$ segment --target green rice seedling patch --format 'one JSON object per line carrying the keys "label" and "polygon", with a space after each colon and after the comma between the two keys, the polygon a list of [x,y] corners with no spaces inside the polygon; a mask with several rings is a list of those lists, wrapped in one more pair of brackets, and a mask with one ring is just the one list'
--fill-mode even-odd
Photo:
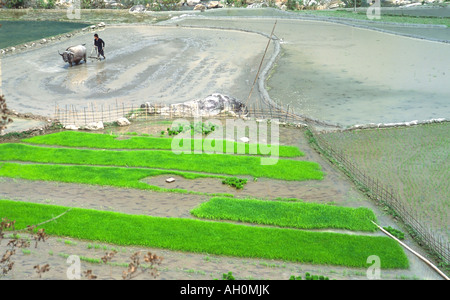
{"label": "green rice seedling patch", "polygon": [[376,217],[372,210],[365,208],[353,208],[303,202],[269,201],[253,199],[237,199],[233,198],[214,197],[209,201],[202,204],[190,211],[193,215],[200,218],[216,220],[229,220],[284,227],[307,229],[314,229],[333,228],[350,230],[376,232],[377,228],[371,221],[376,222]]}
{"label": "green rice seedling patch", "polygon": [[[167,150],[172,150],[173,138],[146,137],[130,135],[130,139],[118,140],[119,135],[91,133],[75,131],[63,131],[61,132],[28,138],[21,141],[33,144],[73,147],[99,148],[102,149],[142,149]],[[238,154],[253,154],[262,155],[260,144],[253,144],[241,143],[224,140],[218,140],[211,142],[206,139],[214,148],[217,142],[221,145],[222,153],[227,153],[227,149],[232,149],[232,152]],[[304,156],[304,153],[300,151],[297,147],[292,146],[278,145],[279,157],[295,157]],[[210,148],[207,144],[207,149],[204,149],[205,139],[200,143],[194,141],[192,138],[186,148],[192,151],[197,150],[207,150]],[[182,143],[183,150],[185,145]]]}
{"label": "green rice seedling patch", "polygon": [[[147,177],[168,174],[181,176],[187,179],[206,178],[225,178],[225,176],[200,174],[194,173],[163,170],[132,168],[110,167],[80,166],[76,165],[31,164],[4,163],[0,165],[0,177],[21,178],[19,179],[34,180],[51,181],[109,186],[124,188],[132,188],[165,192],[189,193],[194,194],[205,194],[201,192],[188,191],[183,189],[168,189],[150,185],[139,180]],[[224,196],[233,197],[231,194],[221,194]]]}
{"label": "green rice seedling patch", "polygon": [[0,200],[0,217],[16,220],[15,229],[25,228],[31,224],[37,224],[66,212],[54,222],[46,223],[44,227],[46,234],[120,245],[134,245],[161,248],[172,250],[240,257],[252,257],[293,261],[317,264],[326,264],[367,268],[367,258],[371,255],[380,256],[381,268],[408,268],[409,262],[402,248],[390,238],[379,236],[364,236],[322,232],[312,232],[290,229],[239,225],[235,224],[189,219],[156,217],[141,215],[129,215],[121,213],[78,208],[73,208],[67,212],[68,207],[4,200]]}
{"label": "green rice seedling patch", "polygon": [[394,236],[395,237],[399,239],[400,240],[404,240],[404,233],[401,231],[397,229],[393,228],[390,226],[386,227],[383,227],[383,229],[384,229]]}
{"label": "green rice seedling patch", "polygon": [[[89,165],[119,166],[156,168],[209,173],[225,175],[249,175],[255,177],[262,177],[287,180],[321,180],[323,176],[320,165],[315,162],[248,156],[217,154],[197,154],[175,153],[168,151],[151,150],[129,151],[99,150],[86,150],[67,148],[51,148],[9,143],[0,145],[0,160],[7,161],[19,161],[45,163]],[[262,164],[264,158],[266,164]]]}
{"label": "green rice seedling patch", "polygon": [[227,177],[229,178],[225,178],[222,182],[222,184],[225,184],[236,188],[237,189],[243,189],[244,185],[247,183],[247,179],[243,179],[235,177]]}

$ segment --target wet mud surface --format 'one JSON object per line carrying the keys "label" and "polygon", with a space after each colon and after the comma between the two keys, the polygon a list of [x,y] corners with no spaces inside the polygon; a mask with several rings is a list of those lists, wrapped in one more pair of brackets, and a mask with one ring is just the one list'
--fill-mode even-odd
{"label": "wet mud surface", "polygon": [[[327,276],[333,279],[367,279],[366,269],[303,264],[276,260],[242,258],[218,256],[205,253],[186,253],[161,249],[151,249],[135,247],[123,247],[91,241],[83,241],[62,237],[52,237],[44,243],[40,242],[36,249],[33,244],[26,252],[19,250],[14,257],[16,268],[5,278],[14,279],[34,279],[39,278],[32,266],[39,264],[50,264],[51,270],[41,276],[48,279],[67,279],[66,271],[70,264],[66,260],[70,254],[98,260],[108,252],[114,250],[118,251],[112,262],[116,265],[107,265],[81,260],[82,271],[90,270],[101,279],[120,279],[132,254],[138,250],[149,251],[165,258],[159,268],[160,274],[157,279],[221,279],[222,274],[231,271],[237,279],[287,279],[292,275],[302,275],[306,272]],[[191,209],[204,202],[209,200],[210,196],[155,192],[130,189],[50,182],[31,181],[7,178],[0,178],[0,198],[41,203],[119,212],[130,214],[140,214],[164,217],[194,218],[190,213]],[[231,193],[238,197],[253,197],[274,200],[278,197],[285,198],[297,198],[306,201],[355,207],[364,206],[373,209],[380,223],[384,226],[400,226],[379,207],[355,189],[351,182],[313,150],[309,146],[302,129],[280,128],[281,138],[280,143],[298,146],[305,154],[305,159],[316,161],[321,165],[326,174],[324,181],[286,182],[261,178],[254,183],[251,179],[241,192],[222,184],[220,179],[204,179],[188,180],[177,177],[175,182],[169,184],[164,181],[171,175],[143,179],[143,181],[163,187],[175,187],[212,193],[223,192]],[[382,270],[381,275],[383,279],[441,279],[438,275],[414,256],[405,251],[410,261],[411,267],[406,270]],[[408,236],[406,243],[417,251],[424,253]],[[150,274],[142,274],[135,279],[154,279]],[[6,250],[6,242],[0,245],[0,251]]]}
{"label": "wet mud surface", "polygon": [[67,41],[58,41],[41,48],[2,58],[2,89],[7,98],[9,108],[22,112],[28,112],[45,116],[53,116],[56,106],[63,108],[67,105],[76,107],[80,111],[90,103],[100,106],[116,105],[117,102],[138,107],[145,102],[158,103],[177,103],[202,98],[216,92],[226,94],[242,100],[246,97],[257,70],[257,63],[262,55],[267,40],[263,37],[255,34],[224,30],[219,33],[209,29],[185,29],[174,27],[158,27],[147,25],[117,25],[108,27],[97,34],[106,42],[105,50],[106,60],[99,61],[89,58],[78,65],[71,66],[63,61],[58,51],[62,52],[71,45],[86,44],[87,57],[91,56],[93,47],[93,33],[80,34]]}

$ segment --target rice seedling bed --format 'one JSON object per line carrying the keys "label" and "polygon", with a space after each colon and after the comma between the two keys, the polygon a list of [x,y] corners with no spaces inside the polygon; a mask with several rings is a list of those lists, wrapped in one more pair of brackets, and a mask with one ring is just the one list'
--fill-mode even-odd
{"label": "rice seedling bed", "polygon": [[172,169],[183,171],[203,172],[224,175],[249,175],[257,178],[262,177],[287,180],[321,180],[323,176],[320,165],[314,162],[285,159],[267,158],[274,165],[263,165],[260,157],[220,154],[201,154],[175,153],[170,151],[154,150],[125,151],[103,150],[89,150],[65,148],[51,148],[9,143],[0,145],[0,161],[16,161],[46,163],[63,164],[93,165],[137,167]]}
{"label": "rice seedling bed", "polygon": [[[133,188],[145,190],[150,190],[162,192],[170,192],[200,194],[205,194],[201,192],[188,191],[184,189],[169,189],[151,185],[140,181],[144,178],[152,176],[165,175],[178,175],[187,179],[206,178],[226,178],[226,176],[201,174],[168,170],[163,170],[136,168],[110,167],[83,166],[75,165],[38,164],[0,163],[0,177],[4,177],[17,178],[29,180],[54,181],[61,182],[86,184],[106,186],[111,186],[123,188]],[[232,194],[218,193],[217,195],[232,197]]]}
{"label": "rice seedling bed", "polygon": [[[292,229],[288,229],[248,226],[217,222],[175,218],[166,218],[138,215],[134,215],[77,208],[73,208],[56,221],[45,224],[45,229],[48,234],[109,243],[120,245],[135,245],[193,252],[243,257],[255,257],[321,264],[328,264],[355,267],[367,267],[367,258],[371,255],[379,255],[381,263],[381,268],[389,269],[396,268],[408,268],[409,262],[402,248],[394,241],[386,237],[374,236],[364,236],[322,232],[309,232]],[[68,210],[68,207],[1,200],[0,205],[0,217],[5,217],[16,220],[16,229],[24,228],[31,224],[36,224],[54,217]]]}
{"label": "rice seedling bed", "polygon": [[[63,131],[61,132],[28,138],[21,140],[25,143],[74,147],[98,148],[105,149],[143,149],[166,150],[173,150],[172,144],[173,138],[138,136],[128,136],[128,139],[118,139],[119,135],[91,133],[72,131]],[[260,155],[264,155],[264,151],[261,151],[261,144],[255,144],[241,143],[225,140],[217,140],[214,142],[204,142],[208,139],[202,139],[201,143],[195,142],[192,138],[189,145],[181,145],[183,149],[207,151],[212,153],[213,149],[208,149],[207,145],[214,147],[218,146],[222,153],[251,154]],[[272,149],[278,147],[279,157],[297,157],[305,155],[297,147],[281,145],[266,145]]]}
{"label": "rice seedling bed", "polygon": [[235,199],[219,197],[215,197],[193,209],[191,213],[195,216],[200,218],[216,220],[229,220],[285,227],[308,229],[337,228],[358,231],[368,231],[372,232],[377,231],[377,227],[371,221],[376,222],[376,217],[372,210],[363,207],[359,208],[342,207],[329,205],[299,202],[273,201],[266,201],[255,199]]}
{"label": "rice seedling bed", "polygon": [[381,129],[372,129],[329,133],[321,135],[337,150],[341,151],[355,163],[363,173],[379,181],[383,186],[391,187],[398,193],[397,197],[412,215],[417,215],[426,226],[439,234],[442,238],[450,240],[450,203],[448,199],[450,188],[448,181],[450,177],[450,161],[449,157],[450,141],[450,122],[431,124],[409,127]]}

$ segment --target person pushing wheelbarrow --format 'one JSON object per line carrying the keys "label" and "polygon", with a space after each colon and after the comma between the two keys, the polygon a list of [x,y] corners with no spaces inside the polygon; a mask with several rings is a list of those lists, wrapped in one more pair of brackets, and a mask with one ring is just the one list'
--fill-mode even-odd
{"label": "person pushing wheelbarrow", "polygon": [[97,56],[100,60],[100,55],[102,55],[105,60],[106,58],[104,54],[105,42],[100,38],[99,38],[98,34],[94,34],[94,46],[96,47],[97,51]]}

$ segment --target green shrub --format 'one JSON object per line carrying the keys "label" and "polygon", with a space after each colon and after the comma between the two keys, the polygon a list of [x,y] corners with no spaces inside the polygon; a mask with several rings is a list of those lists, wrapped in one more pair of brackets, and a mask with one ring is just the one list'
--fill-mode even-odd
{"label": "green shrub", "polygon": [[231,271],[227,273],[223,273],[223,277],[222,275],[223,280],[235,280],[234,276],[233,276]]}
{"label": "green shrub", "polygon": [[189,131],[187,130],[191,130],[191,134],[196,134],[194,133],[200,134],[207,135],[217,129],[217,125],[215,125],[210,122],[209,121],[206,125],[204,122],[198,122],[193,124],[187,125],[177,124],[171,128],[167,128],[168,136],[173,136]]}
{"label": "green shrub", "polygon": [[290,10],[295,10],[297,7],[297,1],[295,0],[287,0],[286,5],[287,9]]}
{"label": "green shrub", "polygon": [[23,0],[6,0],[5,5],[8,8],[20,8],[25,6],[25,1]]}
{"label": "green shrub", "polygon": [[242,189],[245,184],[247,183],[247,179],[243,179],[235,177],[229,177],[231,178],[227,178],[222,181],[222,184],[226,184],[230,186],[234,187],[237,189]]}
{"label": "green shrub", "polygon": [[[325,276],[321,275],[320,276],[314,275],[309,274],[311,273],[306,272],[305,275],[305,280],[329,280],[329,278]],[[289,279],[290,280],[302,280],[302,278],[299,274],[299,276],[291,275]]]}
{"label": "green shrub", "polygon": [[404,233],[401,231],[391,227],[392,226],[387,226],[389,227],[383,227],[383,229],[384,229],[394,236],[400,240],[403,240],[404,238]]}

